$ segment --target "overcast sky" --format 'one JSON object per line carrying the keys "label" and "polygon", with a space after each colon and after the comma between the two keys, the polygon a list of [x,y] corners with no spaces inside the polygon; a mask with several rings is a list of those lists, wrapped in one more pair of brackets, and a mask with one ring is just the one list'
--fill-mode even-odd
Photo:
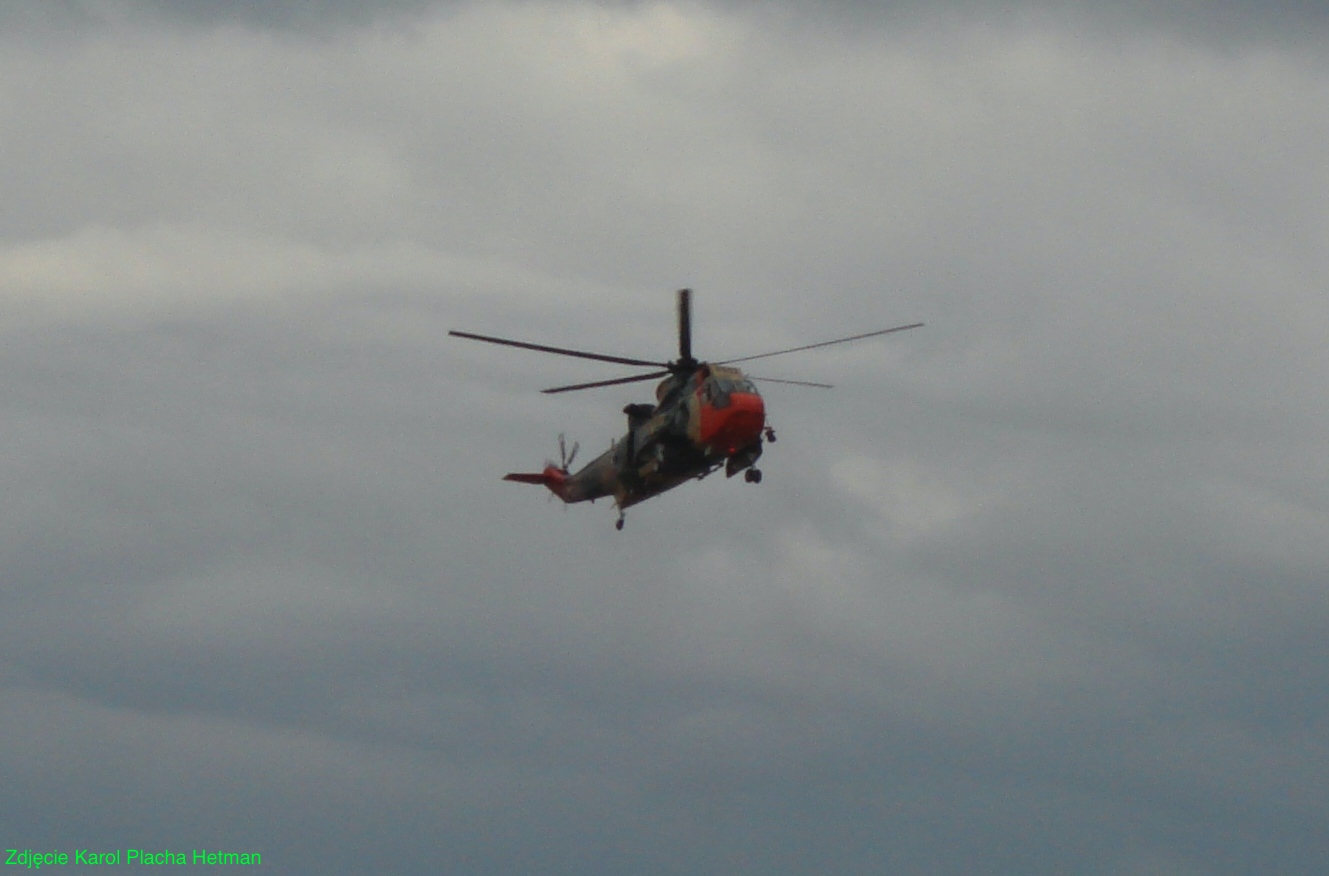
{"label": "overcast sky", "polygon": [[[1243,876],[1323,873],[1329,854],[1329,297],[1329,12],[1319,2],[872,3],[204,2],[198,0],[12,0],[0,6],[0,834],[4,849],[259,852],[267,874],[892,874],[896,876]],[[722,359],[920,320],[926,329],[762,362],[756,374],[836,383],[833,391],[766,385],[767,411],[781,439],[767,449],[760,486],[716,476],[631,509],[621,534],[606,503],[565,508],[501,475],[539,467],[565,431],[589,459],[623,431],[622,405],[650,398],[649,384],[542,397],[540,387],[620,376],[622,369],[447,338],[451,327],[655,360],[673,354],[673,290],[694,287],[694,349]]]}

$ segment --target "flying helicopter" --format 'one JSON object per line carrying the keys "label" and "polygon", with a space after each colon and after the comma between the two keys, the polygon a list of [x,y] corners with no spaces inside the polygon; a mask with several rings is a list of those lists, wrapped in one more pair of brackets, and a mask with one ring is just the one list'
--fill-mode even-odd
{"label": "flying helicopter", "polygon": [[559,436],[560,462],[547,461],[541,473],[508,473],[503,480],[545,486],[566,504],[612,496],[618,512],[616,529],[623,530],[626,509],[693,479],[701,480],[723,466],[727,478],[743,470],[746,482],[761,483],[763,473],[754,466],[763,453],[763,440],[774,444],[777,435],[766,420],[764,402],[753,380],[830,389],[830,384],[747,376],[734,364],[853,341],[921,327],[921,322],[878,330],[782,350],[712,362],[694,359],[691,344],[691,290],[677,291],[678,358],[671,362],[660,362],[568,349],[452,330],[451,336],[559,355],[653,369],[648,373],[543,389],[542,393],[553,394],[659,379],[655,404],[634,403],[622,408],[628,420],[628,433],[573,475],[570,469],[579,447],[575,442],[569,454],[563,436]]}

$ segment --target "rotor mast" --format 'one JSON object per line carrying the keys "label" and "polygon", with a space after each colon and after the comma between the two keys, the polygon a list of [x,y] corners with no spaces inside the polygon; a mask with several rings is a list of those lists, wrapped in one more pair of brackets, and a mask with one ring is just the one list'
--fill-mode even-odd
{"label": "rotor mast", "polygon": [[679,347],[679,358],[675,364],[679,371],[690,370],[696,366],[696,360],[692,357],[691,344],[691,308],[690,304],[691,294],[691,289],[680,289],[677,293],[677,304]]}

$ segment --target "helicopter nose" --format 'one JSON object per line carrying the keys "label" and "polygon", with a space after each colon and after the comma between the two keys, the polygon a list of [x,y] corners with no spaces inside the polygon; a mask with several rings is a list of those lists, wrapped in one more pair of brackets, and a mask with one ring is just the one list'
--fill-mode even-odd
{"label": "helicopter nose", "polygon": [[701,442],[708,445],[713,451],[727,456],[754,443],[759,439],[764,423],[764,403],[761,397],[754,393],[733,392],[729,397],[729,404],[723,408],[703,411]]}

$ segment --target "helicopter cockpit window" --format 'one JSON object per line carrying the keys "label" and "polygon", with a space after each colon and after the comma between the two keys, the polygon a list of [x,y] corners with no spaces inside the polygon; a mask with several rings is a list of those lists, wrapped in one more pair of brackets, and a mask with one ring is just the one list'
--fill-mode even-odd
{"label": "helicopter cockpit window", "polygon": [[722,378],[717,378],[711,381],[710,388],[711,400],[714,407],[720,409],[728,406],[730,402],[730,394],[733,389],[733,381]]}
{"label": "helicopter cockpit window", "polygon": [[758,393],[752,383],[745,379],[714,378],[705,382],[701,391],[702,401],[710,404],[717,409],[727,407],[730,402],[730,395],[734,392],[753,394]]}

